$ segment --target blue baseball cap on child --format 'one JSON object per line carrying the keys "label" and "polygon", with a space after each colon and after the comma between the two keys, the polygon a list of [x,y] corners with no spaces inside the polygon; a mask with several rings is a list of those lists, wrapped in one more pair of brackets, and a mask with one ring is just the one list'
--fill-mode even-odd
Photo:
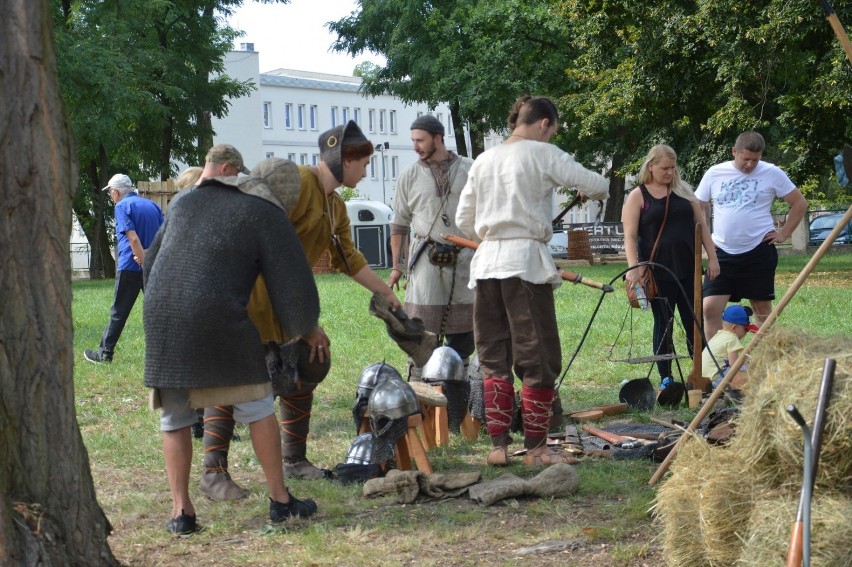
{"label": "blue baseball cap on child", "polygon": [[723,321],[743,326],[750,331],[755,332],[759,329],[757,326],[750,324],[749,316],[753,315],[753,310],[750,308],[736,304],[728,306],[723,312],[722,317]]}

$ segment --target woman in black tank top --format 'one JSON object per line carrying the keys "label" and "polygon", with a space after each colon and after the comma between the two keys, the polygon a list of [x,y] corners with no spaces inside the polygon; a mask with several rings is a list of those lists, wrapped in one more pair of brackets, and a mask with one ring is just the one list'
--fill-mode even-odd
{"label": "woman in black tank top", "polygon": [[[692,354],[693,313],[690,307],[694,285],[694,231],[696,224],[701,224],[703,245],[708,257],[707,274],[712,279],[718,275],[719,267],[709,230],[700,206],[690,186],[681,179],[676,163],[677,157],[673,149],[665,144],[652,147],[641,167],[638,179],[640,183],[628,196],[623,207],[622,216],[628,265],[632,266],[650,259],[658,234],[659,238],[653,260],[672,271],[658,269],[654,271],[657,288],[657,298],[650,303],[654,318],[653,346],[655,354],[670,354],[675,350],[672,339],[674,307],[676,305],[686,337],[688,352]],[[630,270],[625,277],[625,285],[632,287],[643,279],[646,267]],[[672,375],[670,359],[656,363],[662,382]],[[681,294],[678,282],[687,295]]]}

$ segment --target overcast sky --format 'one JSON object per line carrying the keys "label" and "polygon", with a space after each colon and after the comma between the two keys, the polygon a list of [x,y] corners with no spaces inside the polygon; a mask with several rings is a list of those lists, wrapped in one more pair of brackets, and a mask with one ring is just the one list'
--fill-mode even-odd
{"label": "overcast sky", "polygon": [[368,53],[355,58],[328,51],[336,37],[324,24],[347,16],[357,9],[356,0],[293,0],[288,4],[264,4],[251,0],[245,0],[244,4],[228,21],[231,27],[245,32],[244,36],[236,40],[236,49],[242,43],[254,43],[254,49],[259,52],[260,71],[265,72],[280,68],[285,68],[345,75],[350,75],[357,64],[364,61],[371,61],[382,66],[384,59],[380,56]]}

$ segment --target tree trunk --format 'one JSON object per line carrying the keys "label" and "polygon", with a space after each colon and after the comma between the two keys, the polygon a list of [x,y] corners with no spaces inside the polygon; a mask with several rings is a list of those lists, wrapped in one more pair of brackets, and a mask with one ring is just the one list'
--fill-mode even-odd
{"label": "tree trunk", "polygon": [[[605,213],[603,218],[604,222],[620,222],[625,195],[625,177],[617,177],[613,175],[610,179],[609,190],[610,197],[607,201]],[[618,171],[624,165],[624,154],[617,153],[612,159],[611,171]]]}
{"label": "tree trunk", "polygon": [[111,528],[96,499],[87,454],[76,419],[74,403],[70,269],[71,200],[77,180],[74,145],[59,92],[49,0],[9,0],[0,23],[0,125],[0,203],[0,257],[3,263],[0,275],[0,405],[0,565],[118,565],[106,541]]}
{"label": "tree trunk", "polygon": [[469,157],[465,139],[464,125],[459,112],[459,103],[457,99],[451,103],[449,107],[451,116],[458,155],[462,156]]}

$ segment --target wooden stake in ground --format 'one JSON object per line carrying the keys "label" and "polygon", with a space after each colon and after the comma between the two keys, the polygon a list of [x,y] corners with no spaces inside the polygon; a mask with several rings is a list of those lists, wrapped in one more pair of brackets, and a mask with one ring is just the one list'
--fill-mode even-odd
{"label": "wooden stake in ground", "polygon": [[[813,270],[819,261],[832,245],[841,231],[852,218],[852,206],[850,206],[842,218],[828,236],[805,267],[799,274],[781,300],[774,308],[753,339],[746,347],[708,399],[701,408],[686,430],[689,433],[693,432],[711,410],[739,369],[745,361],[746,357],[756,345],[760,343],[771,328],[780,314]],[[691,435],[682,435],[665,459],[661,463],[649,482],[650,487],[656,485],[665,473],[678,452],[680,446]]]}
{"label": "wooden stake in ground", "polygon": [[694,324],[693,327],[693,367],[688,379],[692,388],[697,388],[697,383],[702,373],[702,355],[703,345],[701,331],[701,321],[703,316],[702,293],[702,231],[703,225],[699,223],[695,225],[694,244],[694,278],[693,301]]}

